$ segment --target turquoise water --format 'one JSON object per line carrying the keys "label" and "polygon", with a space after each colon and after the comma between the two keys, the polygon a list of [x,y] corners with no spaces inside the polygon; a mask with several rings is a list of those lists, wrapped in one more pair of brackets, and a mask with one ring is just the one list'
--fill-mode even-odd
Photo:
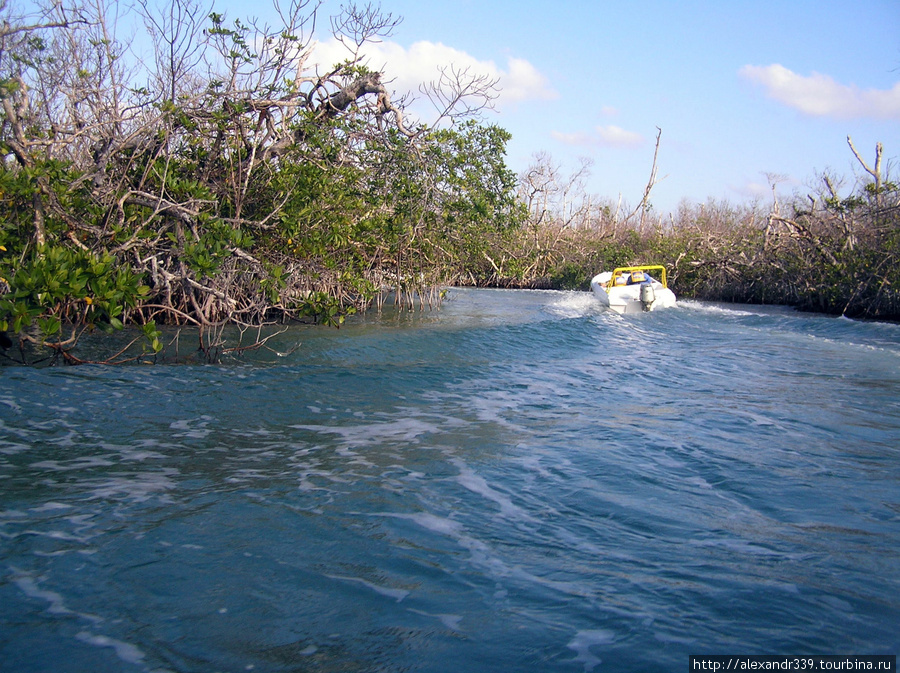
{"label": "turquoise water", "polygon": [[277,338],[269,350],[218,366],[0,368],[0,671],[687,671],[689,654],[896,654],[900,648],[900,326],[794,313],[785,309],[684,303],[677,309],[625,318],[600,311],[587,293],[453,290],[440,310],[414,315],[368,315],[340,330],[295,328]]}

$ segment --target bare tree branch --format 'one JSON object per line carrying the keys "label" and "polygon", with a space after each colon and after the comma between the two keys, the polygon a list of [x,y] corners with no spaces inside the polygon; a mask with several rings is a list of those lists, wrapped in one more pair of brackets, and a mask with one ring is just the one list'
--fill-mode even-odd
{"label": "bare tree branch", "polygon": [[881,166],[883,147],[881,142],[876,143],[876,156],[874,169],[869,166],[857,151],[849,134],[847,140],[849,146],[855,157],[864,169],[874,179],[876,204],[880,208],[884,206],[883,187],[883,182]]}
{"label": "bare tree branch", "polygon": [[476,74],[468,68],[458,69],[453,64],[441,68],[439,78],[419,87],[420,91],[427,97],[438,112],[438,116],[433,125],[437,126],[444,120],[448,120],[452,124],[464,117],[472,117],[487,109],[493,109],[493,103],[499,95],[498,79],[486,74]]}

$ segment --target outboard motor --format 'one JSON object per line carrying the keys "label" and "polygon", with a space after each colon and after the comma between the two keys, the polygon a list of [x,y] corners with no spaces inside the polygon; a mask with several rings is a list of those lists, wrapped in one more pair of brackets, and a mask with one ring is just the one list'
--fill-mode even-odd
{"label": "outboard motor", "polygon": [[655,291],[650,283],[643,283],[640,288],[640,300],[644,311],[649,311],[655,299]]}

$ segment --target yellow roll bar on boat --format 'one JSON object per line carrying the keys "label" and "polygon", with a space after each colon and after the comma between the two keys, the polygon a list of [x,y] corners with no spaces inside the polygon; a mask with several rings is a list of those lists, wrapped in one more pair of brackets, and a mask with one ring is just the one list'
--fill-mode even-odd
{"label": "yellow roll bar on boat", "polygon": [[613,286],[616,278],[624,273],[628,273],[636,271],[660,271],[660,281],[664,288],[667,288],[666,270],[664,266],[660,265],[641,265],[639,266],[629,266],[616,268],[612,273],[612,275],[606,285],[607,293]]}

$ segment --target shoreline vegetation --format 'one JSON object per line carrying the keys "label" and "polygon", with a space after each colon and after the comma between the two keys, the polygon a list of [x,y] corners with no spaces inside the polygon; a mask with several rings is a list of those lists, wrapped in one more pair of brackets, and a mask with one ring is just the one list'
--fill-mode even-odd
{"label": "shoreline vegetation", "polygon": [[[871,162],[847,142],[862,171],[849,185],[840,175],[820,174],[806,193],[778,198],[779,176],[770,176],[772,202],[735,205],[724,202],[683,203],[672,213],[658,214],[652,206],[661,130],[647,186],[636,208],[585,193],[588,162],[567,177],[546,153],[535,155],[532,165],[517,176],[504,163],[508,132],[482,120],[498,92],[496,80],[448,66],[419,93],[437,112],[430,126],[414,120],[411,101],[392,99],[388,74],[366,68],[361,55],[367,42],[388,36],[401,20],[372,6],[347,5],[328,23],[310,0],[279,7],[280,25],[271,27],[209,11],[196,0],[135,3],[150,55],[139,59],[128,51],[133,37],[117,35],[116,3],[100,0],[88,7],[56,1],[28,16],[0,1],[0,360],[19,364],[152,361],[166,351],[162,327],[195,327],[201,356],[213,362],[226,353],[263,347],[276,325],[299,321],[335,326],[391,294],[401,309],[420,309],[440,301],[440,288],[455,285],[520,288],[585,289],[594,273],[626,264],[659,263],[668,267],[670,284],[680,298],[783,305],[856,318],[900,320],[900,185],[891,181],[880,143]],[[89,359],[77,348],[85,334],[123,330],[135,337],[118,351]],[[314,63],[315,31],[326,24],[347,49],[346,60],[326,69]],[[225,344],[225,328],[240,330],[237,346]]]}

